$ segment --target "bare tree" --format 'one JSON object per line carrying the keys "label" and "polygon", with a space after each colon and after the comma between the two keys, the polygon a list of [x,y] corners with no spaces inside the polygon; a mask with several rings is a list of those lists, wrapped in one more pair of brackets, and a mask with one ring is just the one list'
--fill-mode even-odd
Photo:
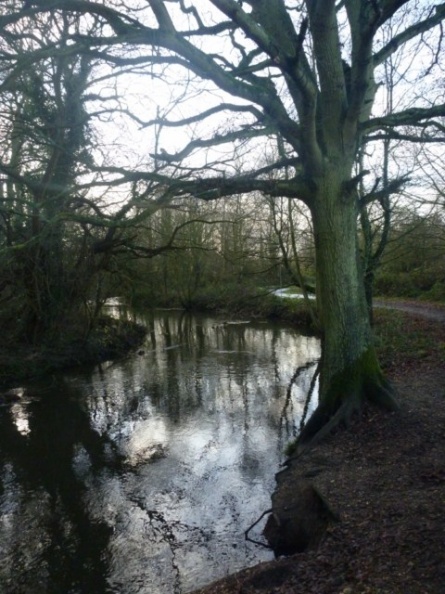
{"label": "bare tree", "polygon": [[[129,1],[115,3],[69,0],[36,0],[24,11],[0,17],[0,26],[6,28],[26,15],[31,16],[47,10],[74,13],[88,21],[93,14],[104,26],[95,33],[73,35],[70,51],[83,52],[121,68],[135,67],[159,75],[193,73],[193,85],[202,80],[208,92],[193,102],[185,118],[162,118],[163,128],[197,127],[194,136],[183,148],[154,155],[172,167],[161,172],[113,169],[124,180],[158,180],[174,194],[208,199],[258,190],[270,195],[302,200],[310,209],[314,228],[317,266],[317,298],[323,330],[323,349],[320,380],[320,404],[302,432],[301,442],[323,434],[358,410],[366,400],[391,408],[395,406],[392,388],[383,376],[376,357],[367,310],[361,266],[358,259],[357,218],[361,207],[358,186],[364,173],[354,174],[354,165],[363,140],[394,138],[416,143],[437,140],[443,133],[445,106],[440,96],[423,85],[428,94],[418,93],[414,85],[404,85],[404,93],[411,93],[411,104],[383,115],[378,112],[379,67],[402,47],[420,39],[419,49],[429,61],[425,81],[440,67],[442,38],[440,26],[445,16],[445,4],[420,4],[403,0],[343,0],[307,0],[299,2],[280,0],[209,0],[200,2],[148,0],[144,10]],[[260,138],[268,141],[275,137],[285,146],[285,156],[279,156],[273,164],[258,168],[252,155],[251,169],[233,176],[227,159],[209,150],[234,144],[237,155]],[[382,43],[379,33],[387,21],[401,10],[405,10],[403,24],[389,41]],[[222,116],[214,134],[198,127],[199,122],[211,123],[217,115]],[[279,173],[286,167],[293,175],[268,177],[271,170]],[[362,204],[379,198],[378,189],[362,199]],[[9,57],[19,70],[24,57]],[[391,190],[398,190],[402,180],[391,180]],[[144,122],[144,126],[159,124],[159,118]],[[192,163],[201,154],[199,172]],[[25,59],[39,60],[39,51]],[[11,77],[2,84],[12,84]]]}
{"label": "bare tree", "polygon": [[[105,141],[101,139],[97,121],[109,119],[110,111],[118,112],[120,99],[112,84],[106,86],[109,77],[95,58],[69,50],[69,36],[80,27],[76,14],[42,13],[31,19],[19,20],[0,34],[0,52],[3,57],[0,128],[0,264],[1,268],[0,303],[3,319],[12,320],[11,333],[32,343],[53,342],[61,337],[85,336],[91,328],[105,299],[118,290],[118,283],[111,280],[119,276],[122,256],[150,258],[172,249],[182,225],[172,227],[171,234],[150,245],[140,238],[145,231],[148,219],[169,201],[170,194],[154,183],[141,183],[137,179],[116,184],[119,188],[113,196],[113,181],[105,180],[97,161],[110,162]],[[18,70],[10,69],[7,56],[21,56]],[[84,30],[92,32],[98,28],[97,19],[92,18]],[[27,61],[28,52],[42,54],[37,61]],[[57,51],[45,52],[46,45],[57,46]]]}
{"label": "bare tree", "polygon": [[307,245],[308,235],[313,239],[312,228],[306,229],[304,233],[302,229],[297,230],[297,222],[307,222],[299,204],[289,198],[280,200],[275,198],[270,198],[268,202],[270,207],[272,222],[281,257],[282,263],[292,283],[300,288],[307,309],[314,327],[318,327],[318,323],[317,314],[309,295],[314,292],[315,286],[314,279],[308,276],[305,272],[302,265],[301,250],[297,244],[297,234]]}

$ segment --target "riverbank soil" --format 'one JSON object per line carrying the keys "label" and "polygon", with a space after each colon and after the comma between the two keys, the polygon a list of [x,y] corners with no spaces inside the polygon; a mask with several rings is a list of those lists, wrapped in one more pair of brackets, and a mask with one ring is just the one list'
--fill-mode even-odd
{"label": "riverbank soil", "polygon": [[31,345],[17,344],[5,339],[0,345],[0,404],[2,401],[1,390],[18,387],[22,382],[42,377],[50,373],[82,365],[94,364],[122,357],[142,343],[146,334],[146,328],[134,322],[105,317],[98,320],[93,330],[86,339],[73,339],[69,335],[61,336],[58,344]]}
{"label": "riverbank soil", "polygon": [[[272,497],[277,518],[286,517],[292,540],[292,530],[301,532],[301,493],[313,493],[315,498],[308,497],[310,512],[319,509],[327,526],[318,543],[313,542],[308,550],[245,570],[200,590],[200,594],[442,594],[445,590],[445,313],[443,319],[408,313],[397,314],[398,336],[385,336],[387,316],[396,314],[385,310],[376,321],[384,367],[398,390],[400,410],[394,413],[385,413],[369,407],[349,428],[342,428],[321,443],[292,460],[277,476],[277,489]],[[269,531],[274,521],[269,519]]]}

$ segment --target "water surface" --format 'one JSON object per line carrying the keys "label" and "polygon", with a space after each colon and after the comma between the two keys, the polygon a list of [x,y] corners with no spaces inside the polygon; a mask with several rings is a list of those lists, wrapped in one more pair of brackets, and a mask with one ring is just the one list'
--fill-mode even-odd
{"label": "water surface", "polygon": [[143,317],[150,330],[143,348],[123,360],[51,377],[45,381],[25,387],[21,399],[0,410],[0,591],[5,594],[62,593],[176,594],[188,592],[224,575],[272,557],[269,551],[245,541],[244,532],[270,504],[270,497],[286,443],[295,435],[319,354],[319,342],[316,338],[300,336],[289,327],[255,322],[227,324],[215,318],[160,311]]}

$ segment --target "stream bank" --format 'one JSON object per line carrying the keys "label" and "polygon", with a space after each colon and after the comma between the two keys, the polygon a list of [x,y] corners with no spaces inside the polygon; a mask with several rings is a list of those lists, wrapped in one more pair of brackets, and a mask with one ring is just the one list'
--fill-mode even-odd
{"label": "stream bank", "polygon": [[72,367],[91,364],[92,365],[122,357],[132,349],[137,348],[143,341],[147,331],[145,327],[132,321],[120,320],[110,317],[103,317],[97,323],[94,329],[86,339],[71,339],[63,336],[58,344],[34,345],[3,343],[0,347],[0,389],[6,389],[32,378],[39,378],[56,371],[68,369]]}
{"label": "stream bank", "polygon": [[414,371],[397,384],[403,405],[398,413],[386,414],[370,410],[349,430],[339,431],[292,463],[279,477],[279,485],[274,497],[275,505],[284,503],[290,508],[296,504],[295,495],[301,488],[302,481],[315,487],[338,519],[330,522],[318,547],[255,567],[200,590],[199,594],[346,594],[440,594],[445,582],[445,560],[444,545],[445,523],[443,513],[445,498],[445,398],[442,372],[438,373],[431,371],[423,373],[421,381]]}
{"label": "stream bank", "polygon": [[[302,552],[251,568],[199,590],[198,594],[440,594],[445,582],[445,521],[443,513],[445,501],[445,368],[444,364],[445,326],[425,317],[409,317],[406,313],[403,317],[404,341],[412,336],[416,349],[403,351],[385,350],[384,367],[397,388],[400,405],[399,412],[389,414],[369,408],[350,428],[340,430],[293,461],[277,476],[278,484],[273,497],[274,506],[297,510],[301,500],[296,494],[307,488],[314,491],[323,503],[321,511],[328,509],[327,526],[319,542]],[[437,348],[425,352],[420,336],[433,338]]]}

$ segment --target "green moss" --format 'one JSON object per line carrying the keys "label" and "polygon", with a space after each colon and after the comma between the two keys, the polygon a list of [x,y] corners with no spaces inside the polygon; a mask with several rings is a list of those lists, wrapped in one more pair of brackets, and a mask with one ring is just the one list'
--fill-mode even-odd
{"label": "green moss", "polygon": [[344,423],[348,424],[353,414],[359,412],[367,400],[383,409],[394,410],[398,408],[392,386],[385,378],[380,368],[374,348],[371,346],[350,365],[332,378],[327,391],[313,414],[302,430],[297,442],[297,447],[320,440],[331,432],[335,428]]}
{"label": "green moss", "polygon": [[293,456],[297,451],[298,445],[298,439],[295,439],[288,443],[285,448],[284,452],[285,456],[289,458]]}
{"label": "green moss", "polygon": [[350,365],[332,377],[329,387],[323,398],[323,403],[325,407],[333,413],[338,409],[339,405],[347,399],[351,401],[351,405],[356,401],[360,402],[366,396],[369,386],[383,382],[383,375],[378,362],[375,351],[373,347],[369,347]]}

